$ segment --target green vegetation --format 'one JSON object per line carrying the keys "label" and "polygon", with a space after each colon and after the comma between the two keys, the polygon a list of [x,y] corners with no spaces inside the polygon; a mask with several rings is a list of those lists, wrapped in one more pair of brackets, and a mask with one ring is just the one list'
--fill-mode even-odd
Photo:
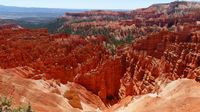
{"label": "green vegetation", "polygon": [[107,43],[105,47],[110,51],[112,55],[115,55],[116,53],[116,48],[119,46],[126,44],[131,44],[134,39],[134,36],[133,36],[129,34],[126,38],[119,40],[114,37],[109,38],[109,42]]}
{"label": "green vegetation", "polygon": [[133,43],[131,42],[135,39],[134,38],[130,33],[128,36],[123,39],[119,40],[114,37],[111,37],[110,41],[112,41],[110,42],[116,46],[119,46],[124,44],[128,44]]}
{"label": "green vegetation", "polygon": [[108,28],[99,28],[91,27],[93,28],[89,27],[79,27],[75,30],[69,26],[67,26],[61,31],[60,32],[60,33],[64,33],[71,34],[82,35],[80,36],[85,37],[89,35],[93,35],[98,36],[96,35],[101,35],[105,36],[107,41],[105,47],[114,55],[116,52],[116,48],[119,46],[126,44],[130,44],[134,40],[134,36],[129,32],[129,33],[126,38],[125,36],[123,39],[118,40],[115,36],[111,34],[111,30]]}
{"label": "green vegetation", "polygon": [[64,25],[65,20],[63,19],[53,19],[49,18],[48,20],[48,17],[46,21],[44,20],[37,20],[37,22],[30,22],[23,19],[19,20],[17,20],[14,22],[12,23],[17,23],[21,26],[25,28],[34,29],[43,28],[47,28],[50,34],[51,33],[59,33],[57,30],[63,25]]}
{"label": "green vegetation", "polygon": [[47,24],[43,23],[37,23],[37,24],[29,22],[21,21],[19,21],[19,25],[25,28],[34,29],[46,27],[44,26]]}
{"label": "green vegetation", "polygon": [[33,112],[32,108],[31,108],[30,104],[26,105],[22,105],[17,107],[13,107],[13,103],[12,98],[2,97],[1,96],[0,103],[0,112]]}
{"label": "green vegetation", "polygon": [[[116,47],[127,43],[131,43],[134,38],[133,36],[129,34],[128,36],[121,40],[117,40],[111,33],[111,29],[109,28],[103,28],[93,27],[89,26],[79,27],[75,29],[71,27],[70,24],[77,23],[85,22],[89,22],[96,21],[91,19],[87,20],[79,20],[75,19],[72,21],[67,21],[69,22],[70,22],[69,25],[64,25],[66,26],[62,27],[65,23],[67,20],[62,18],[58,18],[60,19],[57,19],[48,23],[40,24],[34,24],[23,22],[21,22],[21,24],[23,27],[30,28],[47,28],[49,32],[54,34],[55,33],[61,33],[72,34],[79,35],[83,37],[89,36],[92,35],[96,36],[97,35],[102,35],[106,37],[108,39],[106,39],[109,44],[113,44]],[[58,29],[61,28],[61,30]]]}
{"label": "green vegetation", "polygon": [[62,25],[64,25],[65,20],[63,19],[58,19],[56,20],[55,20],[43,26],[45,28],[47,28],[50,33],[58,33],[57,29],[58,30]]}
{"label": "green vegetation", "polygon": [[107,37],[111,37],[110,33],[110,29],[106,28],[96,28],[92,27],[92,28],[89,26],[83,27],[79,27],[76,29],[74,29],[69,26],[64,26],[66,27],[61,30],[57,32],[62,33],[72,34],[81,35],[83,37],[85,37],[89,35],[103,35]]}
{"label": "green vegetation", "polygon": [[92,22],[96,20],[92,19],[84,20],[86,19],[82,20],[75,20],[71,23],[75,23],[88,22]]}
{"label": "green vegetation", "polygon": [[[24,22],[21,22],[21,24],[23,27],[30,28],[47,28],[49,32],[50,33],[54,34],[55,33],[61,33],[70,34],[79,35],[83,37],[83,38],[88,36],[95,35],[93,36],[102,35],[105,37],[106,37],[106,43],[105,47],[113,54],[115,54],[116,50],[117,47],[126,44],[130,44],[134,39],[134,37],[130,31],[128,36],[121,39],[120,40],[116,39],[116,38],[114,34],[112,34],[112,30],[110,28],[102,27],[94,27],[87,25],[89,26],[80,26],[76,28],[74,28],[70,25],[74,23],[88,22],[92,22],[96,20],[90,19],[86,20],[82,20],[74,18],[73,20],[66,20],[66,18],[58,18],[60,19],[53,20],[50,22],[45,23],[41,24],[32,24]],[[114,20],[107,18],[106,22],[107,21],[114,21]],[[64,23],[68,22],[67,23],[67,24]]]}

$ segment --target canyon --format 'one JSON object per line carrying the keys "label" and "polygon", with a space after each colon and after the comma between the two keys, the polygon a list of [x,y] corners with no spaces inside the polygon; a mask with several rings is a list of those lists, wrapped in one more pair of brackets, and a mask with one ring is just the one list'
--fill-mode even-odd
{"label": "canyon", "polygon": [[199,91],[200,85],[199,81],[200,73],[200,16],[198,15],[200,10],[200,3],[196,2],[173,2],[166,4],[161,4],[153,5],[147,8],[127,12],[101,11],[89,11],[77,13],[65,13],[65,16],[58,18],[59,24],[55,30],[56,34],[50,34],[47,28],[32,29],[28,29],[16,24],[5,24],[0,26],[0,96],[6,96],[14,99],[14,105],[30,103],[34,111],[39,112],[85,112],[89,111],[96,112],[183,112],[196,112],[200,111],[198,104],[200,103]]}

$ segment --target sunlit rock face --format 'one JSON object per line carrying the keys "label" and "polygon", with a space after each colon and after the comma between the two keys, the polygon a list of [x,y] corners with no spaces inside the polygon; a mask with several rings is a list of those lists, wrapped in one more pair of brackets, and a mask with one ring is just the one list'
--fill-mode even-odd
{"label": "sunlit rock face", "polygon": [[26,67],[16,67],[18,68],[6,69],[0,69],[0,96],[3,96],[12,97],[14,101],[14,105],[25,104],[31,103],[29,104],[31,104],[34,111],[41,112],[47,111],[49,112],[53,112],[57,111],[62,112],[67,111],[72,112],[93,111],[94,111],[98,109],[104,109],[106,108],[104,104],[99,97],[90,92],[80,85],[79,84],[71,83],[63,84],[55,80],[37,80],[22,78],[27,75],[34,74],[34,70],[30,68]]}
{"label": "sunlit rock face", "polygon": [[191,112],[196,112],[200,111],[199,104],[200,100],[199,95],[200,91],[199,93],[200,84],[197,82],[193,80],[185,79],[178,79],[180,80],[173,81],[163,87],[160,92],[153,94],[148,94],[141,96],[136,97],[134,98],[128,97],[124,99],[110,108],[105,111],[106,112],[113,112],[111,111],[120,112],[124,111],[129,112],[136,112],[134,111],[141,112],[146,112],[148,109],[148,112],[160,112],[161,110],[164,112],[170,112],[172,111],[177,112],[181,111],[184,112],[193,111]]}

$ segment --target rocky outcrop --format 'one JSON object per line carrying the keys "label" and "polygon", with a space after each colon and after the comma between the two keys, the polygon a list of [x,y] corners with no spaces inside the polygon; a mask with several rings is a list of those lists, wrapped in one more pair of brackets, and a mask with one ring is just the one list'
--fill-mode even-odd
{"label": "rocky outcrop", "polygon": [[[30,103],[34,111],[41,112],[47,111],[49,112],[53,112],[57,111],[62,112],[66,111],[71,112],[94,111],[98,109],[101,110],[106,108],[104,104],[99,97],[88,91],[83,87],[77,84],[71,83],[66,84],[62,84],[54,80],[35,80],[22,78],[20,75],[22,74],[26,75],[34,73],[34,69],[21,68],[17,68],[19,69],[0,69],[0,94],[1,98],[3,96],[12,97],[14,102],[13,101],[14,105],[25,104],[26,104]],[[75,92],[70,92],[73,91]]]}
{"label": "rocky outcrop", "polygon": [[78,74],[75,79],[75,82],[80,84],[87,88],[88,90],[92,91],[100,97],[104,102],[108,101],[116,101],[118,98],[118,94],[120,86],[120,80],[122,77],[125,71],[125,66],[123,62],[124,61],[119,58],[114,58],[116,59],[107,59],[106,61],[102,60],[101,64],[100,64],[95,68],[90,70],[90,71],[83,74]]}
{"label": "rocky outcrop", "polygon": [[[181,79],[171,82],[161,89],[161,92],[160,92],[156,94],[148,94],[143,96],[139,96],[130,100],[130,98],[127,98],[110,108],[111,109],[106,110],[106,112],[114,111],[119,112],[124,111],[131,112],[135,111],[140,112],[146,112],[148,109],[148,112],[160,112],[161,110],[164,112],[170,112],[172,111],[177,112],[181,111],[184,112],[193,111],[191,112],[196,112],[200,111],[199,104],[200,100],[199,96],[199,92],[200,84],[196,82],[193,80],[184,79]],[[159,105],[154,105],[157,104]]]}
{"label": "rocky outcrop", "polygon": [[[163,71],[159,66],[158,60],[150,56],[144,55],[146,54],[140,54],[138,57],[138,54],[128,54],[129,56],[132,55],[132,57],[127,57],[126,59],[129,66],[127,68],[126,72],[121,80],[120,92],[119,93],[120,97],[123,98],[130,95],[137,95],[146,94],[150,92],[155,92],[158,88],[158,86],[156,80],[160,76]],[[165,65],[163,66],[164,68],[162,69],[165,69]],[[163,64],[165,64],[164,62]]]}
{"label": "rocky outcrop", "polygon": [[0,25],[0,30],[5,29],[21,29],[23,28],[19,25],[15,24],[2,24],[4,25]]}
{"label": "rocky outcrop", "polygon": [[197,31],[193,31],[191,27],[190,30],[185,30],[182,32],[177,33],[171,32],[162,32],[148,36],[144,38],[138,39],[125,53],[126,61],[128,66],[126,72],[121,80],[121,85],[119,94],[121,97],[125,97],[129,95],[136,95],[145,94],[151,92],[156,92],[159,88],[159,84],[170,80],[175,80],[179,78],[189,78],[194,79],[199,75],[195,72],[199,66],[199,52],[198,48],[199,48],[198,40]]}
{"label": "rocky outcrop", "polygon": [[173,15],[180,16],[181,16],[185,14],[192,13],[192,12],[200,9],[200,4],[199,2],[195,2],[179,1],[175,1],[175,2],[159,4],[155,4],[150,6],[151,7],[139,9],[135,10],[134,9],[131,13],[142,16],[143,17],[147,17],[149,18],[157,15],[159,17],[165,15],[165,14],[173,16]]}
{"label": "rocky outcrop", "polygon": [[68,19],[71,18],[78,17],[80,19],[86,19],[84,18],[91,19],[105,19],[103,18],[112,19],[121,18],[128,17],[129,15],[129,14],[125,12],[116,11],[112,11],[106,10],[108,11],[104,10],[96,10],[92,11],[87,11],[79,13],[75,12],[77,13],[70,13],[66,12],[64,17]]}

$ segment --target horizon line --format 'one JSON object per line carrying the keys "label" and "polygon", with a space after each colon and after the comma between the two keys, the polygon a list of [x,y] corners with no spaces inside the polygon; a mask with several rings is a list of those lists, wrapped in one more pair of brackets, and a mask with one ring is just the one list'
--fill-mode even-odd
{"label": "horizon line", "polygon": [[30,8],[45,9],[50,9],[65,10],[110,10],[117,11],[117,10],[121,11],[119,10],[123,11],[127,11],[139,9],[147,8],[153,5],[162,4],[169,4],[175,2],[195,2],[200,3],[200,1],[193,0],[187,1],[189,0],[175,0],[171,2],[169,2],[157,3],[149,5],[145,7],[128,8],[123,8],[125,9],[121,8],[71,8],[57,7],[43,7],[29,6],[22,6],[8,5],[0,4],[0,6],[10,7],[23,8]]}
{"label": "horizon line", "polygon": [[135,10],[133,9],[129,9],[128,8],[126,9],[114,8],[110,9],[112,8],[107,8],[103,9],[102,7],[102,9],[94,8],[64,8],[50,7],[34,7],[30,6],[32,7],[24,6],[18,6],[8,5],[4,5],[0,4],[0,6],[10,7],[21,8],[31,8],[44,9],[52,9],[65,10]]}

